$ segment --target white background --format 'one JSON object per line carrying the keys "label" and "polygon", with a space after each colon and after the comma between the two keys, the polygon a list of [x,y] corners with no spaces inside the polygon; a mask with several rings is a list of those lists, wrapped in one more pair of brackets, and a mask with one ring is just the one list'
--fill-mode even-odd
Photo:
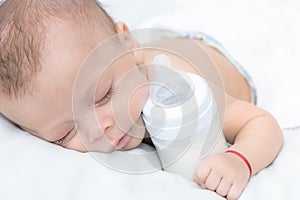
{"label": "white background", "polygon": [[296,0],[267,0],[263,1],[257,0],[248,1],[230,0],[225,1],[219,0],[212,0],[208,1],[200,0],[153,0],[149,1],[143,0],[105,0],[101,2],[116,21],[124,21],[133,29],[145,27],[166,27],[174,30],[189,31],[202,31],[212,36],[221,42],[228,51],[245,67],[252,77],[258,89],[258,105],[266,109],[276,117],[282,127],[293,126],[300,125],[300,96],[298,88],[300,85],[300,17],[300,1]]}

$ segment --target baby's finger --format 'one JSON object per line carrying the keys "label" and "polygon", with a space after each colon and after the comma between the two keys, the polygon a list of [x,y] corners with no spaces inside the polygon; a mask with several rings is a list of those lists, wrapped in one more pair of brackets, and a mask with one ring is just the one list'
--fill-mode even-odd
{"label": "baby's finger", "polygon": [[222,176],[214,171],[211,171],[209,175],[206,180],[205,185],[206,188],[210,190],[215,191],[220,183],[220,182],[222,178]]}
{"label": "baby's finger", "polygon": [[207,178],[209,175],[211,170],[210,166],[206,165],[200,165],[202,164],[198,165],[197,169],[194,174],[193,179],[196,183],[198,183],[203,189]]}
{"label": "baby's finger", "polygon": [[230,188],[232,184],[232,182],[227,179],[223,177],[221,181],[216,190],[216,193],[220,195],[221,196],[226,196],[229,191]]}
{"label": "baby's finger", "polygon": [[234,184],[232,184],[227,194],[227,200],[234,200],[238,199],[241,194],[241,193],[243,189],[242,185]]}

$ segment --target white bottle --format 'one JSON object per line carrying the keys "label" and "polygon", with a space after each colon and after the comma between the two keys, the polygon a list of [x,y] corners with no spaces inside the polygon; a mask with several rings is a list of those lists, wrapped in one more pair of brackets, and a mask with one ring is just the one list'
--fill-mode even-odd
{"label": "white bottle", "polygon": [[205,80],[197,75],[172,69],[169,58],[165,55],[159,55],[154,58],[153,63],[157,73],[150,85],[150,95],[143,109],[143,117],[146,128],[155,146],[164,170],[170,172],[175,173],[191,180],[198,164],[209,155],[224,152],[228,147],[220,125],[215,101],[211,92]]}

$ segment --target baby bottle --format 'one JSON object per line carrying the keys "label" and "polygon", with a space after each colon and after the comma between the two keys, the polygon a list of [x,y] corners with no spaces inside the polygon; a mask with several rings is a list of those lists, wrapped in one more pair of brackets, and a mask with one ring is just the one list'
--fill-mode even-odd
{"label": "baby bottle", "polygon": [[218,116],[216,103],[210,90],[205,80],[197,75],[173,69],[169,59],[166,55],[161,54],[152,59],[156,74],[150,84],[149,96],[143,109],[143,117],[147,131],[148,131],[161,161],[162,166],[165,171],[175,173],[191,180],[198,164],[209,155],[224,152],[227,148],[227,144],[222,131]]}

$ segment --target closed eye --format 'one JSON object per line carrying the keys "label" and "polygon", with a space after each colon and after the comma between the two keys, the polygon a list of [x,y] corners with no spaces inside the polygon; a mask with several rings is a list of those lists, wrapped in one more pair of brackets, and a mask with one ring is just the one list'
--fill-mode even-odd
{"label": "closed eye", "polygon": [[95,107],[98,107],[103,105],[107,103],[111,98],[114,92],[113,89],[113,87],[111,86],[108,91],[105,95],[104,97],[99,100],[95,102]]}
{"label": "closed eye", "polygon": [[75,127],[73,128],[60,139],[59,140],[52,142],[59,145],[62,145],[70,140],[73,134],[74,131],[75,133]]}

